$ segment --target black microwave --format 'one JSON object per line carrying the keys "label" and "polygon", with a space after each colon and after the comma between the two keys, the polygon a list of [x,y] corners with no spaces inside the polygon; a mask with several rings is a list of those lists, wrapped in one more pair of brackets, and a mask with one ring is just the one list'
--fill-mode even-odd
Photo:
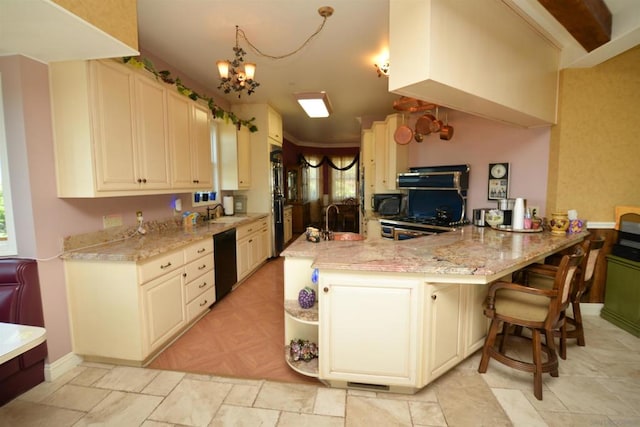
{"label": "black microwave", "polygon": [[396,215],[400,214],[402,207],[402,199],[404,195],[400,193],[377,193],[372,195],[371,202],[371,207],[373,211],[381,215]]}

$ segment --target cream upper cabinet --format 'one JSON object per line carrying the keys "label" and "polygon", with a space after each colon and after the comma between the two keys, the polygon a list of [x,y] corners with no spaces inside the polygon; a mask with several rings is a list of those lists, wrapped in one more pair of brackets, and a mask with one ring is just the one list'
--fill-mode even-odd
{"label": "cream upper cabinet", "polygon": [[[406,172],[408,168],[408,145],[400,145],[395,143],[394,136],[395,131],[400,124],[400,114],[394,114],[387,117],[385,121],[377,121],[372,124],[372,148],[374,168],[373,191],[375,193],[397,191],[396,179],[398,173]],[[369,138],[368,134],[362,137]],[[365,174],[365,186],[367,186],[366,179]]]}
{"label": "cream upper cabinet", "polygon": [[271,143],[278,145],[282,145],[283,141],[283,126],[282,119],[279,113],[272,108],[268,106],[267,113],[268,135],[271,140]]}
{"label": "cream upper cabinet", "polygon": [[250,145],[251,139],[250,132],[245,126],[241,126],[239,131],[234,123],[218,120],[216,126],[218,134],[220,179],[222,190],[244,190],[250,188],[251,184],[251,158]]}
{"label": "cream upper cabinet", "polygon": [[168,129],[166,117],[167,107],[166,89],[159,84],[142,76],[136,76],[134,81],[136,94],[136,110],[139,114],[136,119],[138,134],[138,171],[136,180],[145,188],[158,189],[170,189],[170,174],[169,151]]}
{"label": "cream upper cabinet", "polygon": [[[78,61],[51,63],[49,68],[56,162],[58,197],[112,197],[117,196],[170,193],[181,186],[173,184],[170,150],[171,140],[170,95],[176,88],[156,81],[144,72],[112,60]],[[207,139],[207,148],[210,156],[210,144],[208,122],[208,111],[205,107],[189,121],[189,129],[197,127],[200,141]],[[210,157],[208,170],[203,166],[203,184],[199,187],[192,183],[188,188],[210,188],[212,180]],[[185,98],[187,104],[196,105],[192,101]],[[190,147],[188,152],[197,157]]]}
{"label": "cream upper cabinet", "polygon": [[213,184],[213,170],[211,154],[210,115],[208,109],[192,101],[183,95],[176,92],[168,92],[168,118],[169,138],[171,149],[171,155],[172,187],[179,189],[211,189]]}

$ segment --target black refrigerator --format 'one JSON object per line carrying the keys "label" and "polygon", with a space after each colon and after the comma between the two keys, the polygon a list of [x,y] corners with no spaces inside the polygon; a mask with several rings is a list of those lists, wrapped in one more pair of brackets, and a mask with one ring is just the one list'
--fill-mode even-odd
{"label": "black refrigerator", "polygon": [[283,185],[283,169],[282,150],[276,150],[271,152],[271,166],[272,172],[271,181],[273,214],[274,232],[274,239],[273,256],[276,257],[284,250],[284,211],[285,199]]}

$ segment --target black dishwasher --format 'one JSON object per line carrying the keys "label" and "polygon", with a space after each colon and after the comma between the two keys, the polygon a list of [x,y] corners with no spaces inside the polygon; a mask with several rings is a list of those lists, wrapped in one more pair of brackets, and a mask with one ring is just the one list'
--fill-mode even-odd
{"label": "black dishwasher", "polygon": [[214,270],[216,297],[216,302],[218,302],[231,291],[232,287],[237,281],[236,254],[236,231],[235,228],[213,235],[214,245]]}

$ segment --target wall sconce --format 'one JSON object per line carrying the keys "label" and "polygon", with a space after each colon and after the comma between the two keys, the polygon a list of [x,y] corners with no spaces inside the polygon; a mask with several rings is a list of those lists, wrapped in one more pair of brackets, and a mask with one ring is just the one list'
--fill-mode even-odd
{"label": "wall sconce", "polygon": [[293,93],[298,102],[310,118],[321,118],[328,117],[332,111],[331,104],[325,91],[320,92]]}
{"label": "wall sconce", "polygon": [[377,64],[373,64],[376,69],[378,76],[379,77],[383,76],[388,77],[389,73],[390,65],[388,60],[385,61],[379,65]]}

